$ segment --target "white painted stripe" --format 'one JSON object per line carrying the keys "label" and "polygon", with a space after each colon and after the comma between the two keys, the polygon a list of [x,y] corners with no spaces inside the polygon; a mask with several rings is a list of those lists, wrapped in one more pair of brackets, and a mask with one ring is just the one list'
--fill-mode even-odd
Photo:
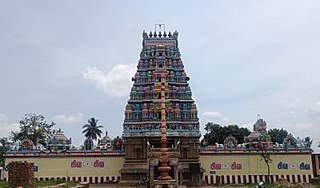
{"label": "white painted stripe", "polygon": [[245,175],[246,177],[246,183],[249,183],[249,175]]}
{"label": "white painted stripe", "polygon": [[237,184],[241,182],[238,182],[238,175],[234,175],[235,179],[235,183],[234,181],[233,183]]}
{"label": "white painted stripe", "polygon": [[261,181],[260,178],[260,176],[258,175],[254,175],[258,178],[256,178],[257,180],[258,181],[253,183],[257,183]]}

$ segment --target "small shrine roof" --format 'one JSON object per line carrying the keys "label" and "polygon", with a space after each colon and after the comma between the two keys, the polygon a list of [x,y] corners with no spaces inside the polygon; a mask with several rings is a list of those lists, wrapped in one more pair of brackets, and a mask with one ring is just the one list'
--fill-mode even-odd
{"label": "small shrine roof", "polygon": [[53,132],[53,133],[49,138],[48,144],[49,148],[51,146],[66,146],[71,145],[71,139],[69,139],[64,135],[62,130],[61,129],[57,129],[59,130]]}

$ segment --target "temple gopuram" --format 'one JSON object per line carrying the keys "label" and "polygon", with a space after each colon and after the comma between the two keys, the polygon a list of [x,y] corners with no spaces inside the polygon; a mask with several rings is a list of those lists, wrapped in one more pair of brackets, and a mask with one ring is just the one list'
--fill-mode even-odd
{"label": "temple gopuram", "polygon": [[[137,71],[135,75],[132,79],[133,83],[130,94],[130,98],[125,108],[125,117],[123,125],[123,135],[125,151],[125,159],[123,167],[121,170],[121,183],[131,184],[135,184],[142,179],[149,179],[151,187],[161,178],[159,167],[164,154],[169,162],[167,165],[170,169],[168,173],[173,184],[200,184],[199,141],[200,135],[198,113],[195,102],[192,98],[191,90],[188,83],[189,79],[185,71],[178,45],[178,31],[166,33],[156,32],[148,34],[143,32],[142,50],[140,54],[140,59],[137,66]],[[161,144],[164,138],[166,139],[166,144]],[[167,154],[162,153],[165,147]]]}

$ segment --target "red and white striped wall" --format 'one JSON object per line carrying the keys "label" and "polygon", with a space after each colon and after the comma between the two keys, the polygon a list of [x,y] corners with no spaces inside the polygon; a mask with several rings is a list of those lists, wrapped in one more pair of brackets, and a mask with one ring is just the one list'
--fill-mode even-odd
{"label": "red and white striped wall", "polygon": [[104,183],[112,181],[115,182],[120,180],[120,176],[113,176],[97,177],[79,176],[77,177],[36,177],[35,180],[37,181],[54,180],[62,179],[67,180],[77,181],[81,182],[96,183]]}
{"label": "red and white striped wall", "polygon": [[[208,184],[240,184],[253,183],[257,183],[262,182],[260,181],[266,182],[267,178],[267,175],[206,175],[205,174],[204,179],[207,183]],[[290,182],[293,183],[297,183],[302,182],[309,183],[311,178],[312,178],[312,175],[304,175],[301,174],[297,175],[270,175],[270,182],[277,182],[281,177],[281,179],[285,179]]]}

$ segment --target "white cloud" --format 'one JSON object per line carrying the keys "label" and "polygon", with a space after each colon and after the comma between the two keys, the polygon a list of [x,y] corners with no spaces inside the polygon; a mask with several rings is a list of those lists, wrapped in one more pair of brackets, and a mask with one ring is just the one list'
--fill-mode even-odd
{"label": "white cloud", "polygon": [[11,132],[14,131],[18,131],[19,129],[19,124],[17,123],[14,123],[12,124],[1,125],[0,128],[0,137],[8,137]]}
{"label": "white cloud", "polygon": [[11,132],[11,131],[15,131],[19,130],[19,125],[20,124],[16,123],[9,124],[9,118],[4,114],[0,114],[0,137],[8,137]]}
{"label": "white cloud", "polygon": [[201,122],[204,126],[207,122],[211,122],[221,124],[222,126],[230,124],[233,124],[226,116],[219,112],[213,111],[207,111],[201,114]]}
{"label": "white cloud", "polygon": [[0,125],[4,123],[7,123],[9,119],[6,115],[2,114],[0,114]]}
{"label": "white cloud", "polygon": [[59,124],[59,123],[64,124],[72,124],[80,122],[83,118],[83,114],[82,113],[78,113],[74,115],[69,115],[69,116],[62,114],[58,115],[54,117],[53,116],[53,121]]}
{"label": "white cloud", "polygon": [[205,112],[202,114],[203,117],[213,119],[221,119],[223,117],[222,113],[218,112],[214,112],[209,111]]}
{"label": "white cloud", "polygon": [[256,122],[249,122],[247,123],[241,124],[240,127],[242,127],[246,128],[251,131],[253,130],[253,124]]}
{"label": "white cloud", "polygon": [[82,73],[82,74],[86,80],[90,81],[99,89],[105,92],[108,96],[113,97],[121,98],[129,95],[129,92],[132,85],[131,79],[134,75],[136,69],[134,64],[126,65],[128,64],[119,64],[115,66],[109,71],[110,72],[104,73],[95,67],[87,67]]}

